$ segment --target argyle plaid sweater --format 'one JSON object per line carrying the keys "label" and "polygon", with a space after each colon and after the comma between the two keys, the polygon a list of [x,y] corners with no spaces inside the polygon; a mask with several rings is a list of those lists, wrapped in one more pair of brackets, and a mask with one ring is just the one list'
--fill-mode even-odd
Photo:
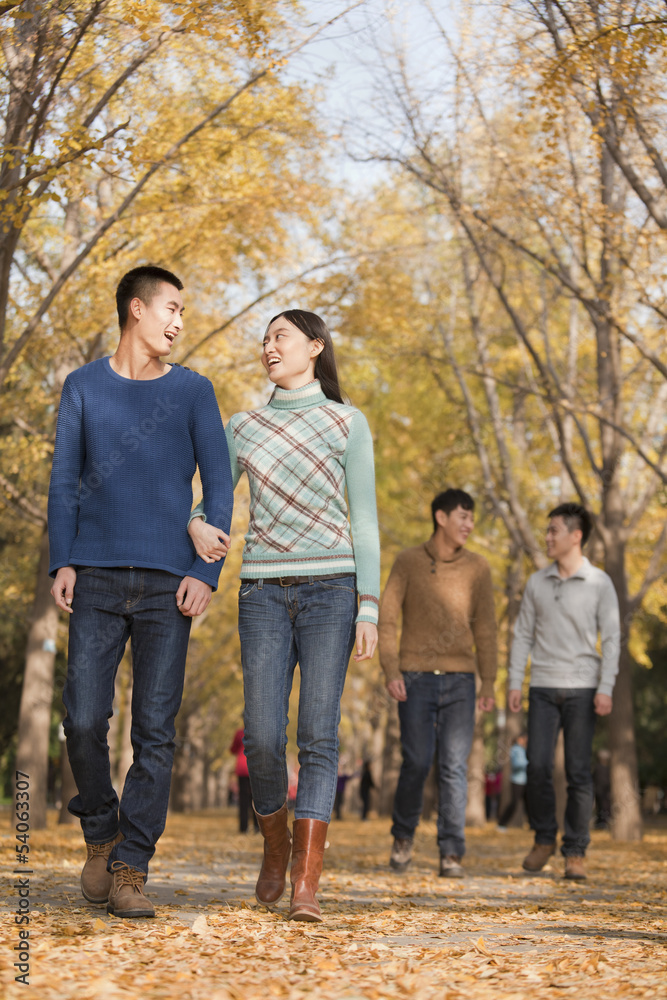
{"label": "argyle plaid sweater", "polygon": [[245,470],[250,483],[250,517],[244,545],[241,578],[252,579],[297,575],[356,574],[360,602],[357,621],[377,622],[380,587],[380,551],[375,496],[373,446],[369,427],[363,414],[356,408],[327,399],[317,380],[296,390],[276,389],[270,402],[261,408],[232,415],[226,430],[234,485]]}

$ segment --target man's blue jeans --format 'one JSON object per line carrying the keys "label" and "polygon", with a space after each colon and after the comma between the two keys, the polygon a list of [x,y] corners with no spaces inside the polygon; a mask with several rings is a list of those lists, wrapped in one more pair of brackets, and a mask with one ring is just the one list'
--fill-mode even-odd
{"label": "man's blue jeans", "polygon": [[398,704],[403,759],[394,801],[392,836],[401,839],[412,838],[422,813],[424,784],[430,770],[437,744],[438,788],[438,843],[441,856],[451,855],[462,857],[465,852],[464,826],[467,797],[467,765],[473,738],[476,694],[474,674],[461,672],[436,674],[430,672],[403,672],[408,700]]}
{"label": "man's blue jeans", "polygon": [[591,768],[592,743],[595,725],[594,699],[597,689],[531,687],[529,694],[528,731],[527,805],[530,824],[535,833],[535,842],[539,844],[552,844],[556,842],[558,830],[553,775],[554,756],[559,729],[563,727],[567,798],[562,845],[561,850],[564,856],[583,856],[590,841],[589,828],[593,807],[593,786]]}
{"label": "man's blue jeans", "polygon": [[336,792],[340,704],[349,658],[354,644],[357,601],[355,577],[351,576],[331,580],[300,583],[285,587],[253,580],[242,581],[239,593],[239,626],[245,694],[244,745],[249,771],[254,805],[259,815],[268,815],[280,809],[286,801],[288,786],[286,752],[289,699],[297,661],[301,670],[297,733],[300,766],[295,816],[329,822]]}
{"label": "man's blue jeans", "polygon": [[[177,609],[175,595],[181,580],[178,576],[156,569],[106,568],[78,568],[70,620],[68,669],[63,698],[67,713],[64,723],[68,754],[79,793],[69,802],[69,811],[80,818],[86,843],[108,843],[121,830],[124,840],[112,850],[108,865],[117,859],[146,873],[165,823],[169,797],[175,733],[174,720],[180,706],[191,620]],[[129,638],[131,642],[133,664],[132,716],[131,739],[135,757],[126,777],[120,805],[111,781],[107,736],[113,705],[115,676]]]}

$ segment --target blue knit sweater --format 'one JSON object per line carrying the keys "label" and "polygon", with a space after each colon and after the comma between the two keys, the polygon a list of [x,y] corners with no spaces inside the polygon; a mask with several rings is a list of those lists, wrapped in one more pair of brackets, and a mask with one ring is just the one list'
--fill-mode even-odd
{"label": "blue knit sweater", "polygon": [[62,566],[130,566],[160,569],[181,576],[189,575],[216,588],[222,561],[209,565],[197,557],[186,530],[192,502],[192,480],[198,465],[207,519],[229,533],[233,503],[233,491],[228,450],[215,393],[209,379],[176,364],[161,377],[151,380],[132,380],[115,373],[105,357],[75,370],[65,380],[60,403],[48,506],[51,576]]}

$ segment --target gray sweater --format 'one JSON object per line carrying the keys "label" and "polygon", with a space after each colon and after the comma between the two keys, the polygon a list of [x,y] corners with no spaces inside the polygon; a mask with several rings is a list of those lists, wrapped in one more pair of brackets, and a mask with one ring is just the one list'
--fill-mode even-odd
{"label": "gray sweater", "polygon": [[[531,686],[555,688],[595,688],[597,692],[611,696],[617,672],[620,649],[620,626],[618,600],[610,577],[603,571],[595,567],[584,556],[581,567],[570,577],[561,579],[556,563],[531,575],[526,586],[515,628],[510,660],[509,689],[520,689],[529,655],[531,660]],[[597,649],[598,634],[601,642],[601,656]]]}

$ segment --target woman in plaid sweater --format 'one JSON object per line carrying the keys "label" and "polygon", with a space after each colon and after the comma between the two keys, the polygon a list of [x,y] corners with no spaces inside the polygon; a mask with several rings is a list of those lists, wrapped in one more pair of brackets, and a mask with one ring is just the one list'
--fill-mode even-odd
{"label": "woman in plaid sweater", "polygon": [[[239,597],[239,624],[245,692],[244,739],[254,804],[264,839],[264,858],[256,889],[257,901],[272,906],[284,893],[287,865],[292,854],[290,919],[321,921],[316,894],[336,788],[340,705],[349,656],[356,646],[355,661],[370,659],[376,648],[379,589],[379,547],[371,434],[362,412],[342,402],[331,335],[317,314],[291,309],[271,319],[263,341],[262,362],[275,389],[267,406],[233,415],[226,429],[234,484],[245,470],[250,483],[250,518],[244,546]],[[286,750],[289,694],[297,661],[301,675],[297,735],[300,769],[292,841],[288,827]],[[209,561],[225,554],[228,538],[201,518],[198,508],[189,529],[198,554]]]}

